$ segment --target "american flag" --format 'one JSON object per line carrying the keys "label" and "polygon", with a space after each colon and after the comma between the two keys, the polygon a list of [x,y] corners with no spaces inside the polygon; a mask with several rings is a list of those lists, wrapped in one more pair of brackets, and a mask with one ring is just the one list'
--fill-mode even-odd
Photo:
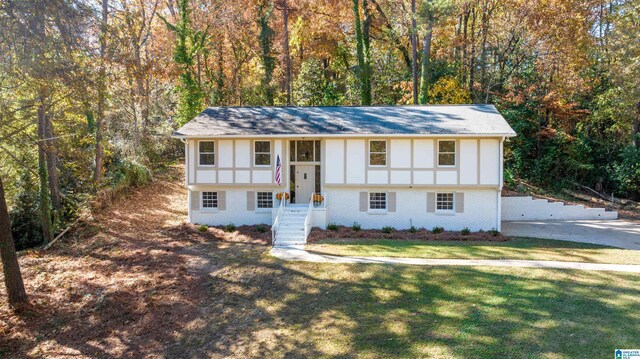
{"label": "american flag", "polygon": [[277,157],[276,165],[275,180],[278,185],[282,184],[281,183],[281,163],[279,155]]}

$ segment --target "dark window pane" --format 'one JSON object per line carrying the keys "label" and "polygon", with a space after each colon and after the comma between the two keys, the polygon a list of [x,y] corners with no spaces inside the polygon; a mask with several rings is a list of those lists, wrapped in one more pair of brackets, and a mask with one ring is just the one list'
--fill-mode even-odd
{"label": "dark window pane", "polygon": [[321,191],[321,167],[318,165],[316,165],[315,168],[315,192],[320,193]]}
{"label": "dark window pane", "polygon": [[273,196],[272,192],[257,192],[257,208],[272,208],[273,206]]}
{"label": "dark window pane", "polygon": [[215,163],[215,155],[213,154],[205,154],[201,153],[200,156],[200,165],[214,165]]}
{"label": "dark window pane", "polygon": [[370,141],[370,152],[386,152],[386,141]]}
{"label": "dark window pane", "polygon": [[218,203],[217,192],[202,192],[202,207],[205,208],[216,208],[218,207]]}
{"label": "dark window pane", "polygon": [[290,172],[289,170],[290,178],[290,187],[291,203],[295,203],[295,167],[294,165],[290,165]]}
{"label": "dark window pane", "polygon": [[439,152],[450,152],[455,153],[455,141],[439,141]]}
{"label": "dark window pane", "polygon": [[199,142],[199,150],[202,154],[202,152],[206,152],[213,153],[215,149],[214,142],[212,141],[201,141],[203,142]]}
{"label": "dark window pane", "polygon": [[296,141],[290,141],[290,161],[295,161],[295,147]]}
{"label": "dark window pane", "polygon": [[270,142],[268,141],[256,141],[255,144],[255,152],[270,152]]}
{"label": "dark window pane", "polygon": [[386,209],[386,193],[370,193],[369,196],[369,209],[382,209],[382,210]]}
{"label": "dark window pane", "polygon": [[455,154],[441,154],[443,153],[439,154],[439,163],[437,163],[441,166],[455,166]]}
{"label": "dark window pane", "polygon": [[256,154],[255,157],[255,165],[270,165],[270,154]]}
{"label": "dark window pane", "polygon": [[313,161],[314,141],[297,141],[297,153],[296,160],[303,162],[309,162]]}
{"label": "dark window pane", "polygon": [[321,142],[319,141],[315,141],[315,161],[317,161],[317,162],[321,161],[320,155],[321,151]]}
{"label": "dark window pane", "polygon": [[386,155],[384,154],[370,154],[370,165],[378,165],[382,166],[386,165]]}
{"label": "dark window pane", "polygon": [[437,196],[437,201],[436,206],[437,210],[453,211],[454,207],[454,194],[452,193],[438,193]]}

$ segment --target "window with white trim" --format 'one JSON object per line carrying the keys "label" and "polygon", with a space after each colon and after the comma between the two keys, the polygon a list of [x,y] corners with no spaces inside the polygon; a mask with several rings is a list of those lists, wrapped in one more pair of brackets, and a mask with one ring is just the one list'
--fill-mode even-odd
{"label": "window with white trim", "polygon": [[254,165],[259,166],[271,166],[271,141],[254,141]]}
{"label": "window with white trim", "polygon": [[273,207],[273,193],[271,192],[257,192],[257,208],[260,209],[265,209],[269,208],[269,209]]}
{"label": "window with white trim", "polygon": [[370,192],[369,195],[369,210],[386,210],[387,208],[387,193],[383,192]]}
{"label": "window with white trim", "polygon": [[202,208],[205,209],[214,209],[218,208],[218,193],[216,192],[202,192]]}
{"label": "window with white trim", "polygon": [[199,141],[199,165],[206,166],[211,166],[215,165],[215,145],[214,141]]}
{"label": "window with white trim", "polygon": [[436,198],[436,210],[439,211],[453,211],[454,209],[454,193],[437,193]]}
{"label": "window with white trim", "polygon": [[369,166],[386,166],[387,156],[387,140],[370,140],[369,143]]}
{"label": "window with white trim", "polygon": [[438,140],[438,166],[456,166],[456,140]]}

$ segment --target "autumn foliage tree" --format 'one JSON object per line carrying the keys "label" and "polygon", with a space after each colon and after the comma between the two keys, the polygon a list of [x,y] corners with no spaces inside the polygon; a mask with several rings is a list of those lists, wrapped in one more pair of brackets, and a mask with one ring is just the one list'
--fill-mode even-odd
{"label": "autumn foliage tree", "polygon": [[[208,1],[117,0],[29,0],[0,2],[0,163],[13,229],[20,248],[49,240],[76,218],[87,203],[131,185],[145,183],[156,164],[178,157],[183,147],[168,135],[208,106],[309,105],[384,105],[471,103],[495,105],[518,133],[505,147],[505,177],[511,187],[525,182],[553,189],[590,187],[617,196],[640,199],[638,160],[640,141],[638,42],[640,36],[637,1],[551,0],[544,2],[521,0],[354,0],[348,1],[266,0]],[[35,242],[23,241],[34,229],[41,233]]]}

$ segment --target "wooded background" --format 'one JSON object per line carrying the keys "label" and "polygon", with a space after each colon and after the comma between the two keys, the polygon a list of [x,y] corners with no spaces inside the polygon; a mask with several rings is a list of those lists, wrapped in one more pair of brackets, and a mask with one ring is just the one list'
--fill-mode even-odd
{"label": "wooded background", "polygon": [[520,136],[507,142],[505,178],[509,186],[522,181],[553,190],[583,184],[608,194],[636,199],[640,198],[640,2],[636,0],[394,0],[24,0],[20,1],[0,0],[0,176],[4,181],[17,248],[25,248],[51,240],[91,202],[108,199],[124,189],[149,182],[154,167],[181,156],[182,145],[169,137],[171,131],[195,116],[206,106],[275,105],[363,105],[469,103],[494,103]]}

